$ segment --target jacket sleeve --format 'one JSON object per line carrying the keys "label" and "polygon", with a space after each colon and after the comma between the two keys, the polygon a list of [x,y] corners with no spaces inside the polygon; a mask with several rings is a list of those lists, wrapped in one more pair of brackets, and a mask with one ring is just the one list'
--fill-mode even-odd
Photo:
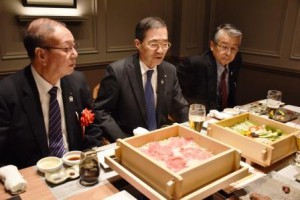
{"label": "jacket sleeve", "polygon": [[[79,93],[78,95],[80,96],[79,101],[81,101],[77,103],[78,114],[79,128],[84,129],[80,125],[80,119],[82,111],[86,108],[90,110],[95,113],[95,111],[93,111],[93,101],[92,101],[90,89],[84,76],[82,73],[74,73],[74,76],[78,76],[71,81],[74,81],[73,84],[74,85],[78,84],[77,89]],[[103,137],[102,131],[99,126],[99,120],[96,116],[93,122],[94,123],[92,123],[85,127],[84,130],[80,130],[81,132],[84,131],[84,136],[83,147],[84,149],[88,149],[96,146],[100,146],[103,145],[101,141],[102,135]]]}
{"label": "jacket sleeve", "polygon": [[97,98],[94,103],[94,107],[97,118],[100,120],[100,128],[102,129],[105,136],[109,141],[114,142],[119,138],[125,138],[131,136],[122,131],[122,130],[119,126],[112,114],[117,106],[116,106],[118,101],[119,95],[119,84],[118,78],[115,72],[110,65],[108,65],[106,70],[106,74],[104,78],[101,83]]}
{"label": "jacket sleeve", "polygon": [[[172,107],[170,115],[176,121],[180,123],[185,122],[188,120],[188,113],[189,105],[184,96],[182,93],[182,90],[178,82],[178,79],[176,75],[176,71],[171,69],[172,77],[174,77],[173,82],[173,84],[172,89],[173,87],[172,94]],[[172,68],[175,69],[175,68],[176,67]]]}
{"label": "jacket sleeve", "polygon": [[197,84],[197,79],[196,75],[197,71],[196,68],[197,64],[195,64],[194,59],[189,58],[185,58],[178,66],[177,64],[177,75],[179,84],[182,90],[182,93],[188,102],[191,103],[196,102],[197,96],[197,92],[196,88],[199,87],[195,84]]}
{"label": "jacket sleeve", "polygon": [[5,157],[6,156],[2,155],[8,152],[5,152],[3,148],[5,147],[6,139],[8,138],[10,127],[10,113],[2,97],[2,95],[0,95],[0,167],[4,166],[6,163],[3,162],[5,161],[1,159]]}

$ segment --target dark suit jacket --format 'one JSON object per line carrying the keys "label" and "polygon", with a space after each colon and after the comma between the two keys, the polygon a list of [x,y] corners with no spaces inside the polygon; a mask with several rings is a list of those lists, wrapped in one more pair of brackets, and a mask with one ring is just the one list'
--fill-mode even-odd
{"label": "dark suit jacket", "polygon": [[[189,103],[200,103],[206,106],[207,111],[214,109],[221,110],[220,102],[219,102],[217,94],[217,66],[216,61],[211,51],[210,50],[205,52],[201,55],[197,55],[189,57],[183,60],[177,67],[177,74],[182,91],[184,96]],[[229,69],[228,84],[229,88],[228,101],[228,107],[232,107],[236,105],[236,100],[235,100],[238,77],[239,70],[242,64],[241,55],[238,53],[233,61],[229,65]]]}
{"label": "dark suit jacket", "polygon": [[[30,67],[29,66],[9,77],[3,79],[0,83],[0,165],[14,164],[19,168],[35,165],[38,160],[49,155],[49,151],[45,126],[38,91]],[[66,124],[68,142],[69,146],[69,150],[82,150],[89,147],[100,145],[98,139],[101,134],[99,127],[91,125],[86,128],[85,141],[83,143],[83,137],[80,125],[79,117],[77,117],[76,112],[80,115],[81,111],[85,108],[91,108],[91,98],[89,89],[82,73],[78,72],[74,73],[61,79],[61,84]]]}
{"label": "dark suit jacket", "polygon": [[[143,85],[142,78],[138,56],[138,54],[137,54],[115,62],[107,66],[106,74],[103,80],[102,80],[98,96],[95,102],[95,110],[101,122],[101,127],[110,141],[114,141],[119,138],[125,138],[133,135],[133,129],[139,127],[143,127],[147,129],[147,122],[146,106]],[[157,101],[157,125],[160,127],[169,123],[168,119],[168,115],[172,116],[173,119],[178,122],[183,122],[188,120],[188,104],[182,94],[176,75],[176,67],[164,61],[157,67],[158,72]]]}

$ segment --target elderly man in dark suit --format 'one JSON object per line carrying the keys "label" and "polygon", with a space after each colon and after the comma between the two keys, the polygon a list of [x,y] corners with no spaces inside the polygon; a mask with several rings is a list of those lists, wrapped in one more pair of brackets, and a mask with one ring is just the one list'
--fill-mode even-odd
{"label": "elderly man in dark suit", "polygon": [[227,107],[232,107],[236,105],[236,90],[239,70],[242,65],[242,61],[241,56],[238,52],[241,43],[242,35],[241,31],[237,29],[231,24],[223,24],[218,26],[210,42],[210,49],[202,54],[189,57],[183,60],[184,61],[177,66],[177,73],[179,81],[183,94],[189,103],[200,103],[205,105],[207,110],[216,109],[220,111]]}
{"label": "elderly man in dark suit", "polygon": [[[77,56],[76,45],[72,34],[63,24],[53,20],[45,18],[39,18],[30,23],[24,35],[24,45],[32,64],[10,76],[3,79],[0,83],[0,165],[6,165],[10,164],[15,165],[19,168],[35,165],[39,159],[50,155],[59,157],[69,150],[82,150],[86,148],[102,145],[100,143],[101,130],[96,125],[92,124],[85,127],[85,133],[81,127],[80,120],[81,113],[85,108],[91,109],[92,100],[88,86],[82,73],[74,72]],[[50,112],[54,109],[48,106],[52,96],[47,92],[51,89],[55,88],[56,97],[52,98],[56,106],[55,115],[57,118],[53,121]],[[53,131],[58,134],[53,136]],[[55,137],[54,140],[49,139]],[[59,150],[55,150],[56,146]]]}
{"label": "elderly man in dark suit", "polygon": [[97,99],[95,101],[95,109],[97,115],[101,121],[101,128],[111,142],[119,138],[125,138],[133,135],[133,130],[138,127],[141,127],[149,130],[153,130],[169,124],[171,118],[177,122],[183,122],[188,120],[188,105],[181,92],[176,75],[176,68],[170,63],[163,61],[167,51],[171,45],[168,40],[168,34],[167,27],[164,21],[156,17],[148,17],[140,21],[136,27],[134,45],[139,50],[137,54],[115,62],[107,66],[106,74],[101,84]]}

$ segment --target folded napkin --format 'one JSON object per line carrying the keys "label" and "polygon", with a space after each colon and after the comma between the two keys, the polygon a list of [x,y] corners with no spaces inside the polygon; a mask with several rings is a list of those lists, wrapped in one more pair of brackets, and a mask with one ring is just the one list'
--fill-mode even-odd
{"label": "folded napkin", "polygon": [[150,132],[146,129],[141,127],[137,127],[137,128],[133,130],[133,133],[136,137],[136,135],[140,135]]}
{"label": "folded napkin", "polygon": [[220,120],[229,118],[233,116],[232,114],[224,113],[225,112],[220,112],[216,110],[210,110],[209,114],[207,116],[216,118]]}
{"label": "folded napkin", "polygon": [[4,184],[6,190],[10,191],[11,194],[18,194],[24,192],[26,189],[27,182],[19,172],[16,166],[12,165],[8,165],[0,168],[0,178]]}

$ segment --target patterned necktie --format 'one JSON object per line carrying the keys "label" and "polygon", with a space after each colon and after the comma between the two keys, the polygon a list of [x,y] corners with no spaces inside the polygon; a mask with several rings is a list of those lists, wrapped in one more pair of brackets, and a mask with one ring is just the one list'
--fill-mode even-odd
{"label": "patterned necktie", "polygon": [[62,131],[61,124],[61,114],[59,105],[57,99],[57,90],[58,88],[54,86],[49,91],[50,97],[49,116],[49,142],[50,156],[62,157],[65,152],[65,148],[64,148]]}
{"label": "patterned necktie", "polygon": [[226,109],[228,100],[227,87],[226,77],[227,73],[227,68],[225,68],[221,76],[221,79],[219,89],[219,94],[221,98],[221,104],[223,110],[225,107]]}
{"label": "patterned necktie", "polygon": [[147,73],[147,80],[145,86],[145,93],[146,105],[148,121],[147,120],[148,130],[153,130],[157,129],[156,118],[156,111],[154,95],[153,88],[151,82],[151,78],[154,71],[155,70],[148,70]]}

